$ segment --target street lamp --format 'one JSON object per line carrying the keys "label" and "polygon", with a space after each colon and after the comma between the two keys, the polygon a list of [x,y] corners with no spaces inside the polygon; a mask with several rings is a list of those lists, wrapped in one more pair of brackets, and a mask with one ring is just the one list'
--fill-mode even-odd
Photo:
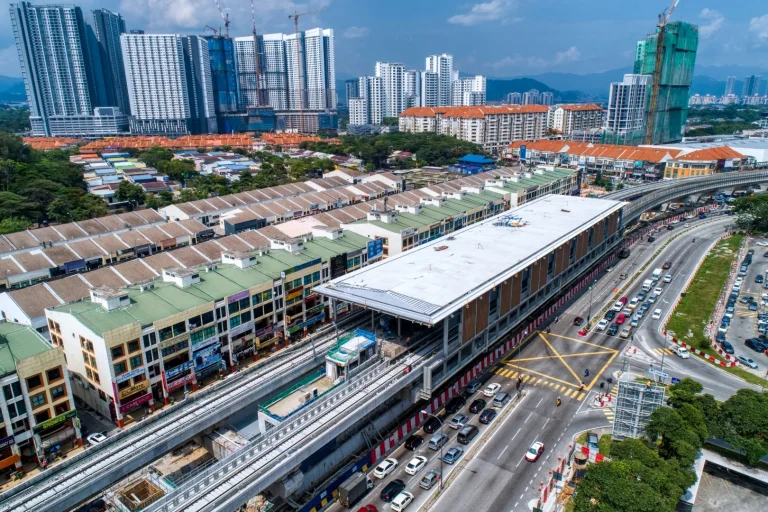
{"label": "street lamp", "polygon": [[597,279],[595,279],[591,286],[590,284],[589,291],[590,293],[589,298],[589,302],[587,320],[587,330],[589,330],[591,321],[591,309],[592,305],[593,289],[596,283],[597,283]]}
{"label": "street lamp", "polygon": [[[443,477],[444,479],[443,470],[443,445],[446,443],[440,443],[440,463],[439,490],[442,491],[443,489]],[[438,416],[431,414],[425,410],[421,410],[420,413],[428,417],[426,418],[433,417],[441,424],[438,431],[441,435],[443,432],[443,422]]]}
{"label": "street lamp", "polygon": [[527,328],[523,331],[523,335],[518,346],[518,357],[520,356],[521,350],[522,345],[524,340],[526,339],[528,332]]}

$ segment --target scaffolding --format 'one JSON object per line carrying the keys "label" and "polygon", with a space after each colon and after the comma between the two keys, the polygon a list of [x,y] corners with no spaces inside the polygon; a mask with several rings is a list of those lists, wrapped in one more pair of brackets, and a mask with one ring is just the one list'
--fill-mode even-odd
{"label": "scaffolding", "polygon": [[[646,105],[646,123],[648,123],[645,144],[661,144],[680,141],[687,118],[689,93],[694,71],[698,41],[698,27],[688,23],[677,21],[668,23],[660,28],[656,33],[648,35],[642,48],[642,74],[653,75],[654,85],[649,90]],[[659,40],[663,42],[659,50]]]}
{"label": "scaffolding", "polygon": [[665,387],[630,381],[619,381],[612,432],[613,438],[639,438],[645,434],[645,428],[648,423],[653,412],[663,405]]}

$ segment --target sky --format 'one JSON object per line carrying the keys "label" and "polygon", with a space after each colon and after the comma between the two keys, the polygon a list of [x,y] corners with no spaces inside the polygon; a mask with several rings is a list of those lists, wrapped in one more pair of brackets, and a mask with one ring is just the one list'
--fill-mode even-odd
{"label": "sky", "polygon": [[[635,42],[653,30],[659,13],[668,6],[670,0],[492,0],[476,3],[459,0],[304,0],[254,0],[258,33],[293,32],[288,13],[326,10],[300,18],[300,30],[321,26],[334,29],[336,69],[338,79],[373,74],[376,60],[404,63],[407,69],[423,69],[426,55],[450,52],[454,57],[454,69],[495,77],[527,76],[550,72],[591,73],[632,66]],[[716,66],[735,65],[768,68],[768,0],[681,0],[672,19],[696,23],[701,31],[697,65]],[[87,16],[90,9],[102,7],[123,14],[129,29],[143,29],[148,33],[202,34],[205,24],[219,28],[223,23],[214,0],[74,0]],[[0,74],[19,77],[20,71],[9,15],[0,17]],[[252,29],[251,3],[246,0],[220,0],[221,6],[230,13],[232,36],[249,35]],[[7,13],[9,0],[0,0],[0,12]]]}

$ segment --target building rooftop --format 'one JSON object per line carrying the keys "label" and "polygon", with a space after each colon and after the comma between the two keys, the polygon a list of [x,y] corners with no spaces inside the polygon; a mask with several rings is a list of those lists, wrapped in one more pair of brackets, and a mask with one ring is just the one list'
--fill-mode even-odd
{"label": "building rooftop", "polygon": [[[444,237],[334,280],[316,289],[323,294],[408,319],[432,325],[499,284],[579,233],[585,224],[594,223],[623,207],[622,202],[568,196],[548,195],[455,232],[449,237]],[[527,224],[522,227],[516,228],[494,224],[504,216],[518,216]]]}
{"label": "building rooftop", "polygon": [[52,346],[33,329],[27,326],[6,322],[0,322],[0,377],[16,372],[16,361],[24,359],[51,350]]}

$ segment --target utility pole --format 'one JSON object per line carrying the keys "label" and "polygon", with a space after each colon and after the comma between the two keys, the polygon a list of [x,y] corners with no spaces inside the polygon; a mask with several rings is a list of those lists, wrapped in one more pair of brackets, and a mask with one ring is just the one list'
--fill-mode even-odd
{"label": "utility pole", "polygon": [[300,13],[297,11],[287,17],[294,21],[295,31],[296,59],[296,78],[298,95],[299,117],[299,134],[304,132],[303,108],[304,98],[304,88],[303,90],[304,81],[301,74],[302,64],[302,46],[299,40],[299,31],[298,26],[300,17],[305,15],[314,14],[326,11],[328,9],[324,8],[318,10]]}

